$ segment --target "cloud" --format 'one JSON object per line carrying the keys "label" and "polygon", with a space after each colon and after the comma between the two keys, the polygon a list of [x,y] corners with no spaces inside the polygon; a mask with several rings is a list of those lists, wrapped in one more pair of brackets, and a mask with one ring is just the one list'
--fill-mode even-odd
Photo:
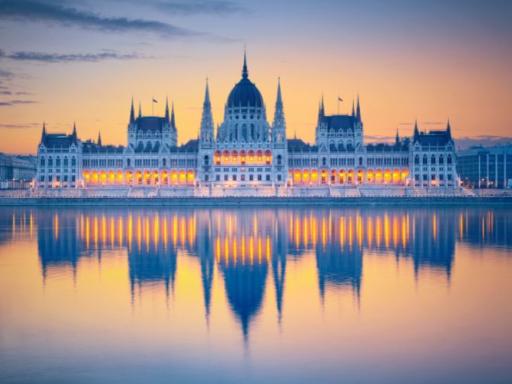
{"label": "cloud", "polygon": [[224,15],[228,14],[239,13],[245,10],[242,6],[232,1],[222,0],[189,0],[175,1],[172,0],[168,1],[157,1],[155,5],[158,8],[175,14],[190,15],[203,14]]}
{"label": "cloud", "polygon": [[38,0],[0,0],[0,18],[6,20],[12,20],[38,22],[42,22],[67,26],[75,26],[83,28],[111,32],[145,32],[154,33],[168,37],[186,37],[202,34],[166,23],[154,20],[140,19],[132,19],[124,17],[106,17],[94,12],[80,10],[76,8],[69,7],[50,1]]}
{"label": "cloud", "polygon": [[[1,69],[0,67],[0,78],[8,79],[13,77],[14,75],[13,73],[7,70]],[[0,50],[0,57],[2,56],[3,52],[3,51]]]}
{"label": "cloud", "polygon": [[0,50],[0,58],[7,58],[12,60],[21,61],[43,62],[48,63],[73,62],[97,62],[105,60],[122,60],[139,59],[144,57],[135,53],[123,54],[114,52],[86,53],[61,54],[57,53],[36,52],[30,51],[21,51],[6,53]]}
{"label": "cloud", "polygon": [[1,124],[0,125],[0,129],[30,129],[38,127],[42,124],[38,123],[27,123],[13,124],[3,123]]}
{"label": "cloud", "polygon": [[37,101],[33,100],[24,100],[14,99],[16,100],[0,101],[0,107],[5,107],[18,105],[29,104],[33,104],[38,103]]}

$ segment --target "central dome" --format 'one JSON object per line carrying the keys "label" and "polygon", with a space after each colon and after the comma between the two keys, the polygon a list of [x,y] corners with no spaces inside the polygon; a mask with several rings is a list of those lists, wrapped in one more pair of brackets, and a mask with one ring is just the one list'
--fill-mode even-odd
{"label": "central dome", "polygon": [[248,75],[247,64],[245,54],[244,57],[244,62],[242,72],[242,78],[235,86],[230,93],[227,102],[227,108],[246,107],[254,107],[263,108],[263,100],[262,96],[260,92],[257,88],[254,83],[249,80]]}

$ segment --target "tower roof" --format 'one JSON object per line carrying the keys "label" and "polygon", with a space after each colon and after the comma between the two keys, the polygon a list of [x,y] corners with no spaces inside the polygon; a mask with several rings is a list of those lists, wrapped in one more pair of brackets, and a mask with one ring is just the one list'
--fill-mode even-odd
{"label": "tower roof", "polygon": [[262,96],[260,92],[255,85],[249,79],[247,64],[247,59],[244,51],[244,61],[242,71],[242,78],[234,87],[231,91],[228,97],[227,103],[227,107],[240,107],[238,106],[247,107],[249,106],[262,108],[264,104]]}

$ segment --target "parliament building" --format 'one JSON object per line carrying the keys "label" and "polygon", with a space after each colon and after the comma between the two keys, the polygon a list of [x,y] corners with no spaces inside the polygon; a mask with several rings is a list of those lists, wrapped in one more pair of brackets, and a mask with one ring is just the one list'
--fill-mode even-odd
{"label": "parliament building", "polygon": [[327,115],[322,99],[319,108],[314,145],[297,138],[288,138],[281,86],[278,81],[273,120],[269,122],[263,97],[254,83],[250,79],[245,55],[241,79],[230,92],[224,109],[224,121],[215,128],[208,85],[205,90],[201,121],[198,138],[179,146],[174,106],[170,109],[166,100],[165,116],[143,116],[140,106],[137,116],[132,99],[127,130],[127,146],[103,145],[100,134],[96,141],[81,141],[74,125],[71,134],[47,132],[44,124],[37,155],[37,173],[34,184],[34,193],[51,196],[91,196],[162,197],[185,196],[212,197],[235,196],[378,196],[386,195],[407,196],[451,193],[460,187],[456,169],[456,154],[449,121],[445,129],[426,132],[420,130],[416,122],[411,137],[399,137],[398,132],[393,143],[364,144],[364,128],[359,97],[349,114]]}

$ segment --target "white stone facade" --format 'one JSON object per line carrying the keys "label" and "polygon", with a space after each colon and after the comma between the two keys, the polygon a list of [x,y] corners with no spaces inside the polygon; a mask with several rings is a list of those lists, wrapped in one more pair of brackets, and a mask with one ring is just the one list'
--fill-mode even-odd
{"label": "white stone facade", "polygon": [[396,138],[393,144],[364,144],[364,128],[359,98],[350,115],[326,115],[322,99],[319,110],[315,144],[310,145],[299,139],[287,139],[285,115],[280,83],[278,85],[274,116],[271,125],[267,120],[265,103],[255,84],[250,81],[245,57],[242,78],[232,90],[225,105],[224,119],[215,132],[208,86],[206,86],[201,123],[198,138],[178,147],[178,131],[173,107],[170,114],[167,102],[165,117],[143,116],[140,109],[136,118],[132,100],[127,131],[128,146],[103,145],[99,136],[96,142],[79,140],[74,126],[72,134],[49,134],[44,126],[38,152],[35,188],[40,194],[51,191],[76,189],[96,194],[106,193],[147,196],[262,196],[273,195],[294,196],[315,195],[344,196],[360,195],[372,190],[392,194],[401,193],[410,195],[406,188],[437,189],[455,189],[459,184],[456,169],[456,154],[449,123],[446,130],[420,132],[416,123],[412,138]]}

